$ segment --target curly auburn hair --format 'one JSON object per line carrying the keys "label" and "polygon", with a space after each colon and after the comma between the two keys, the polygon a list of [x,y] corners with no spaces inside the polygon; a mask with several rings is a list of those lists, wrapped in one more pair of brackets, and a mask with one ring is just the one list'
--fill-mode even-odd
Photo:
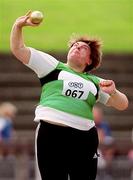
{"label": "curly auburn hair", "polygon": [[91,64],[87,66],[86,67],[84,71],[86,72],[89,71],[96,69],[100,66],[102,59],[102,54],[101,50],[102,42],[100,39],[96,38],[91,38],[87,36],[79,36],[75,35],[71,37],[68,43],[68,47],[70,48],[77,42],[83,42],[87,44],[90,48],[91,52],[90,58],[92,59],[92,64]]}

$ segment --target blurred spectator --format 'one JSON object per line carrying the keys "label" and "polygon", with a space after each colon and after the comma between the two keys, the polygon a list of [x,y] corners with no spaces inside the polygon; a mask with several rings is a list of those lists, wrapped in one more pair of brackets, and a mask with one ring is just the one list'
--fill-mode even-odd
{"label": "blurred spectator", "polygon": [[128,158],[131,163],[132,167],[131,173],[130,177],[131,175],[131,179],[133,179],[133,143],[132,146],[127,155]]}
{"label": "blurred spectator", "polygon": [[103,144],[102,145],[102,152],[108,166],[109,165],[110,165],[113,159],[114,159],[115,151],[116,151],[115,146],[115,142],[113,137],[108,137],[110,136],[106,137]]}
{"label": "blurred spectator", "polygon": [[129,150],[128,155],[129,160],[133,161],[133,145],[132,148]]}
{"label": "blurred spectator", "polygon": [[127,154],[127,157],[131,164],[132,170],[131,168],[131,173],[130,177],[131,175],[131,180],[133,179],[133,130],[132,128],[131,135],[131,141],[132,143],[130,148]]}
{"label": "blurred spectator", "polygon": [[1,151],[1,155],[2,155],[6,156],[9,152],[11,149],[11,148],[12,140],[11,142],[13,135],[13,123],[12,121],[15,117],[17,110],[16,106],[9,102],[4,102],[0,104],[0,141]]}
{"label": "blurred spectator", "polygon": [[112,178],[110,174],[107,170],[111,165],[112,161],[114,157],[115,149],[114,142],[114,138],[112,136],[111,129],[108,123],[104,119],[104,115],[102,110],[99,106],[95,106],[93,109],[93,114],[96,127],[97,127],[99,140],[99,145],[98,152],[100,155],[100,156],[98,160],[98,166],[99,172],[98,170],[97,180],[101,179],[104,177],[102,176],[107,177],[112,180]]}
{"label": "blurred spectator", "polygon": [[16,106],[11,103],[7,102],[2,102],[4,103],[0,104],[0,140],[5,142],[9,142],[12,136],[13,129],[13,125],[12,121],[15,117],[17,110]]}
{"label": "blurred spectator", "polygon": [[[104,143],[105,142],[103,141],[108,141],[108,137],[112,137],[111,133],[111,129],[109,125],[104,119],[104,117],[103,112],[101,108],[97,106],[96,105],[93,109],[93,113],[95,124],[97,128],[99,137],[99,141],[100,143]],[[107,140],[106,139],[107,137]]]}
{"label": "blurred spectator", "polygon": [[133,130],[132,128],[131,135],[131,142],[132,140],[131,148],[129,150],[127,156],[128,154],[128,159],[132,161],[133,163]]}

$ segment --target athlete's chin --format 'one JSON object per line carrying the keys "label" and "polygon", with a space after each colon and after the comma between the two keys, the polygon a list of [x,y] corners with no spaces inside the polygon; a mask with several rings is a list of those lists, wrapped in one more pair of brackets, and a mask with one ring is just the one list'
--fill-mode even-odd
{"label": "athlete's chin", "polygon": [[70,61],[71,63],[77,65],[75,64],[80,64],[80,61],[76,58],[73,58],[69,59],[69,63]]}
{"label": "athlete's chin", "polygon": [[71,56],[69,56],[69,60],[75,62],[81,61],[80,60],[80,56],[77,54],[71,54]]}

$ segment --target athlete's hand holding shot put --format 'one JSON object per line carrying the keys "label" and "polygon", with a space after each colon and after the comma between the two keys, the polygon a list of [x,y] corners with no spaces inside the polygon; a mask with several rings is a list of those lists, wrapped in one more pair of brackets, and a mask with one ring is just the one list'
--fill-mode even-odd
{"label": "athlete's hand holding shot put", "polygon": [[[91,70],[98,68],[101,62],[101,43],[98,39],[94,39],[85,36],[79,37],[73,37],[69,42],[69,48],[66,65],[48,54],[30,47],[27,47],[24,43],[22,31],[23,27],[28,26],[39,26],[30,21],[30,13],[17,19],[12,28],[10,40],[11,51],[17,58],[19,60],[34,71],[37,75],[41,83],[42,91],[39,104],[36,108],[34,121],[40,122],[39,123],[36,133],[36,150],[37,160],[41,176],[43,180],[51,180],[55,179],[62,180],[68,180],[68,173],[71,180],[93,180],[96,178],[97,168],[97,157],[98,139],[97,130],[94,123],[92,109],[96,102],[98,102],[115,108],[122,111],[128,107],[128,101],[126,95],[116,89],[116,86],[113,80],[106,80],[91,74]],[[41,37],[45,40],[45,37]]]}

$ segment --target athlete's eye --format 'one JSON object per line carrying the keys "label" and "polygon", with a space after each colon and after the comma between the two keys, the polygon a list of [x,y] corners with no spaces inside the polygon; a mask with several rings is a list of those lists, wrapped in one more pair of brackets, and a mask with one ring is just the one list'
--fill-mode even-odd
{"label": "athlete's eye", "polygon": [[87,50],[88,48],[88,46],[84,45],[81,47]]}
{"label": "athlete's eye", "polygon": [[75,47],[76,47],[80,44],[78,42],[73,45]]}

